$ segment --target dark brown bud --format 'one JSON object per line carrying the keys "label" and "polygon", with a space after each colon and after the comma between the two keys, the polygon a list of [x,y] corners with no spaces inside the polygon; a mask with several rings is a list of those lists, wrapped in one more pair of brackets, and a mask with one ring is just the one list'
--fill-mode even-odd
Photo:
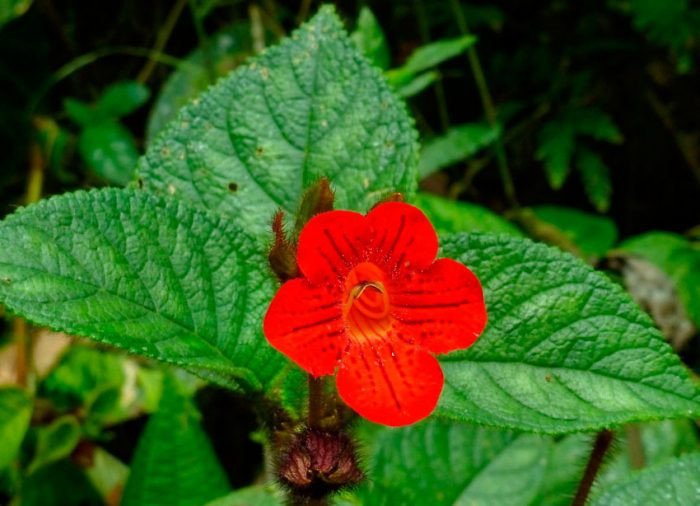
{"label": "dark brown bud", "polygon": [[293,241],[288,238],[283,226],[284,212],[278,211],[273,218],[272,229],[275,237],[274,242],[268,254],[268,261],[273,271],[282,282],[299,276],[299,271],[296,259],[296,247]]}
{"label": "dark brown bud", "polygon": [[303,195],[297,216],[295,227],[295,233],[297,237],[307,222],[316,215],[325,212],[333,210],[335,195],[327,178],[320,178],[317,182],[308,188]]}
{"label": "dark brown bud", "polygon": [[298,497],[315,499],[323,497],[344,487],[358,484],[364,477],[364,473],[358,468],[357,457],[353,441],[345,433],[332,431],[324,431],[316,429],[307,429],[296,437],[287,453],[280,459],[278,467],[278,475],[281,482],[291,489],[292,493]]}

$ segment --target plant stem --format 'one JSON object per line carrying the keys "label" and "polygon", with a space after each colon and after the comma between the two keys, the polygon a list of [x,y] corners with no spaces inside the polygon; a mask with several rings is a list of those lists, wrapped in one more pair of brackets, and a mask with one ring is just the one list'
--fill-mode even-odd
{"label": "plant stem", "polygon": [[316,378],[309,374],[308,377],[309,399],[308,406],[308,425],[312,428],[317,428],[321,426],[321,421],[323,417],[323,394],[324,386],[322,378]]}
{"label": "plant stem", "polygon": [[[27,322],[21,317],[16,317],[13,321],[13,336],[16,347],[16,378],[17,384],[23,387],[27,387],[30,367],[31,350],[31,342],[28,330]],[[31,204],[37,202],[41,197],[43,187],[45,158],[42,152],[41,148],[37,142],[32,142],[29,147],[28,162],[29,166],[24,200],[26,204]]]}
{"label": "plant stem", "polygon": [[266,45],[264,28],[262,22],[262,18],[261,9],[255,4],[249,4],[249,12],[251,36],[255,53],[259,53],[263,51]]}
{"label": "plant stem", "polygon": [[28,383],[28,358],[29,352],[27,329],[27,323],[22,317],[17,317],[12,321],[13,325],[12,330],[14,342],[16,349],[16,383],[21,387],[26,387]]}
{"label": "plant stem", "polygon": [[209,83],[214,83],[216,79],[216,75],[210,41],[203,24],[203,20],[202,16],[198,10],[194,0],[189,0],[189,6],[192,19],[198,39],[199,46],[201,47],[204,57],[204,64],[207,74]]}
{"label": "plant stem", "polygon": [[[487,82],[477,53],[474,44],[467,49],[468,61],[478,90],[487,121],[492,128],[499,128],[497,114]],[[494,148],[496,159],[506,198],[510,206],[517,209],[519,206],[515,192],[515,188],[507,161],[503,140],[499,136],[495,142]],[[451,6],[455,16],[460,32],[464,35],[468,35],[470,32],[460,4],[458,0],[451,0]]]}
{"label": "plant stem", "polygon": [[640,427],[636,424],[627,424],[625,428],[628,446],[628,455],[630,464],[633,469],[641,469],[645,467],[645,457],[643,441],[642,442]]}
{"label": "plant stem", "polygon": [[[434,83],[434,91],[442,130],[445,131],[449,128],[450,121],[442,79],[440,78]],[[430,42],[430,38],[429,27],[427,23],[428,18],[422,0],[414,0],[414,6],[418,23],[422,43],[426,44]]]}
{"label": "plant stem", "polygon": [[[161,53],[165,46],[173,30],[182,11],[187,3],[187,0],[178,0],[169,13],[162,27],[158,32],[152,51],[152,54]],[[157,62],[155,58],[149,56],[149,59],[137,76],[137,81],[141,83],[147,82],[153,71]]]}
{"label": "plant stem", "polygon": [[584,506],[588,497],[589,493],[603,461],[606,453],[610,447],[614,438],[614,433],[606,429],[597,434],[585,471],[574,498],[572,502],[572,506]]}

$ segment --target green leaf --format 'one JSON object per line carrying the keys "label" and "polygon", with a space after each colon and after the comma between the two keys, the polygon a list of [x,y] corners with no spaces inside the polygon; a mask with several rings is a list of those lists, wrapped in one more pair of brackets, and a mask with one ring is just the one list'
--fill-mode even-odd
{"label": "green leaf", "polygon": [[620,249],[640,256],[655,264],[671,278],[688,313],[698,327],[700,327],[700,248],[681,236],[669,232],[653,231],[626,240],[619,247]]}
{"label": "green leaf", "polygon": [[42,467],[25,479],[22,484],[21,502],[22,506],[72,506],[103,505],[104,501],[81,469],[69,460],[63,460],[58,462]]}
{"label": "green leaf", "polygon": [[409,80],[418,73],[428,70],[442,63],[459,55],[474,44],[477,40],[475,36],[471,35],[466,35],[455,38],[446,38],[427,44],[416,49],[409,57],[403,66],[390,70],[387,74],[387,78],[394,84],[399,84]]}
{"label": "green leaf", "polygon": [[24,391],[18,388],[10,387],[4,387],[0,389],[0,442],[0,470],[9,465],[15,458],[29,426],[33,406],[31,400]]}
{"label": "green leaf", "polygon": [[378,21],[372,12],[368,7],[363,6],[358,17],[356,29],[351,35],[352,39],[358,47],[370,61],[374,65],[384,70],[388,68],[390,63],[390,53],[386,38]]}
{"label": "green leaf", "polygon": [[[533,501],[541,488],[551,478],[558,483],[565,481],[571,482],[581,469],[577,462],[563,460],[552,438],[495,430],[436,420],[432,420],[409,427],[395,429],[372,427],[364,431],[363,439],[369,453],[367,466],[370,473],[367,480],[357,492],[362,505],[418,504],[445,505],[520,505],[539,504]],[[564,449],[580,453],[567,438],[558,444],[566,444]],[[579,447],[585,448],[580,437],[576,441]],[[548,474],[554,465],[559,466],[553,474]]]}
{"label": "green leaf", "polygon": [[396,89],[396,93],[403,98],[407,98],[418,94],[428,87],[440,77],[440,74],[436,71],[427,71],[416,76],[411,80],[401,85]]}
{"label": "green leaf", "polygon": [[105,120],[104,116],[92,106],[84,102],[71,98],[66,98],[63,102],[64,109],[68,117],[77,124],[84,127],[91,125],[97,124]]}
{"label": "green leaf", "polygon": [[419,165],[419,177],[423,178],[438,170],[470,157],[480,150],[496,141],[500,134],[500,130],[483,123],[470,123],[452,127],[444,135],[429,140],[424,144],[421,154]]}
{"label": "green leaf", "polygon": [[206,45],[198,48],[191,53],[180,63],[175,71],[170,75],[161,89],[150,112],[146,129],[146,144],[149,145],[166,126],[170,122],[175,119],[179,110],[198,94],[202,92],[219,78],[224,76],[237,66],[252,53],[249,23],[235,24],[211,36],[208,40]]}
{"label": "green leaf", "polygon": [[150,505],[187,506],[204,504],[229,492],[230,488],[226,476],[215,455],[210,442],[200,426],[198,413],[190,398],[185,395],[173,379],[166,382],[159,409],[149,420],[139,441],[132,461],[130,474],[124,490],[121,505],[125,506]]}
{"label": "green leaf", "polygon": [[39,468],[45,465],[62,459],[70,455],[77,445],[81,436],[81,430],[77,420],[73,415],[66,415],[55,420],[48,426],[42,427],[37,430],[37,441],[35,455],[28,469],[30,473]]}
{"label": "green leaf", "polygon": [[612,192],[612,187],[610,179],[610,170],[597,154],[587,149],[579,149],[576,159],[576,165],[579,172],[587,195],[590,201],[599,212],[603,212],[607,211],[610,205],[610,200]]}
{"label": "green leaf", "polygon": [[523,236],[522,232],[515,226],[497,214],[484,207],[466,202],[450,200],[426,193],[419,192],[411,202],[421,209],[428,217],[439,234],[462,232],[486,232],[519,236]]}
{"label": "green leaf", "polygon": [[336,207],[365,211],[385,194],[396,191],[411,194],[416,185],[415,168],[417,151],[416,134],[403,104],[393,95],[377,70],[366,61],[346,34],[332,7],[326,6],[310,21],[276,47],[272,47],[249,65],[240,67],[182,110],[179,116],[148,150],[139,165],[139,175],[145,188],[170,193],[233,218],[243,228],[257,235],[267,235],[273,213],[280,208],[291,213],[297,208],[303,189],[323,175],[329,178],[336,193]]}
{"label": "green leaf", "polygon": [[147,102],[150,96],[150,91],[144,84],[134,81],[124,81],[111,84],[103,93],[96,104],[96,108],[106,116],[114,119],[118,119],[131,113]]}
{"label": "green leaf", "polygon": [[544,162],[544,167],[550,186],[554,189],[558,189],[562,187],[571,169],[571,159],[573,155],[575,146],[575,140],[574,131],[571,125],[567,123],[555,120],[544,125],[539,135],[538,144],[538,148],[536,152],[536,158]]}
{"label": "green leaf", "polygon": [[99,177],[111,183],[119,185],[125,185],[130,181],[138,160],[138,151],[131,133],[119,123],[112,121],[105,121],[87,127],[81,132],[78,142],[79,151],[85,162]]}
{"label": "green leaf", "polygon": [[572,434],[561,439],[551,446],[551,450],[548,457],[543,480],[535,498],[531,502],[531,506],[570,506],[583,474],[593,444],[592,437],[586,434]]}
{"label": "green leaf", "polygon": [[597,140],[618,144],[623,141],[623,136],[609,115],[598,108],[592,107],[587,107],[570,110],[566,115],[566,121],[572,125],[577,134],[585,135]]}
{"label": "green leaf", "polygon": [[134,190],[105,189],[97,191],[68,194],[47,200],[17,212],[0,223],[0,300],[11,310],[39,324],[76,335],[89,337],[146,356],[183,366],[206,378],[226,386],[260,389],[277,374],[285,362],[283,357],[265,342],[260,322],[278,282],[265,270],[266,260],[261,247],[235,224],[212,213],[193,209],[182,202]]}
{"label": "green leaf", "polygon": [[460,420],[525,430],[558,433],[598,429],[637,420],[689,417],[700,412],[700,392],[679,360],[649,319],[620,287],[573,256],[525,239],[481,234],[458,234],[442,239],[442,254],[462,262],[477,274],[484,288],[489,323],[483,334],[471,348],[441,357],[446,382],[438,408],[439,414]]}
{"label": "green leaf", "polygon": [[207,506],[281,506],[285,504],[284,499],[279,490],[271,486],[252,486],[236,490],[225,496],[210,502],[205,505]]}
{"label": "green leaf", "polygon": [[583,212],[572,208],[544,205],[531,208],[538,218],[557,227],[588,257],[597,258],[602,256],[613,247],[617,240],[618,230],[612,219]]}
{"label": "green leaf", "polygon": [[72,410],[83,407],[96,397],[99,393],[107,389],[121,386],[125,379],[121,357],[85,346],[74,344],[69,349],[58,364],[43,381],[40,385],[40,392],[42,396],[49,397],[54,405],[60,410]]}
{"label": "green leaf", "polygon": [[700,454],[695,453],[678,458],[661,465],[650,468],[634,474],[624,481],[610,487],[593,499],[590,506],[624,506],[633,505],[658,506],[684,506],[700,503]]}
{"label": "green leaf", "polygon": [[12,20],[23,15],[31,6],[34,0],[2,0],[0,3],[0,28],[7,23]]}

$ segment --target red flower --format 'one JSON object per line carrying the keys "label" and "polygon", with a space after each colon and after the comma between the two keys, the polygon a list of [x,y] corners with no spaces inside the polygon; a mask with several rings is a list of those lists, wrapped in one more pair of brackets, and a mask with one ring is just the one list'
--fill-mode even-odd
{"label": "red flower", "polygon": [[269,343],[314,376],[331,375],[338,368],[336,383],[340,397],[359,414],[374,422],[392,426],[411,424],[429,415],[436,405],[443,386],[443,374],[438,362],[432,354],[467,348],[477,339],[487,322],[481,283],[466,266],[450,259],[437,259],[438,241],[432,225],[421,211],[407,203],[389,202],[377,206],[365,216],[355,212],[333,211],[322,213],[311,219],[300,234],[296,260],[303,276],[284,283],[272,301],[264,321],[264,331]]}

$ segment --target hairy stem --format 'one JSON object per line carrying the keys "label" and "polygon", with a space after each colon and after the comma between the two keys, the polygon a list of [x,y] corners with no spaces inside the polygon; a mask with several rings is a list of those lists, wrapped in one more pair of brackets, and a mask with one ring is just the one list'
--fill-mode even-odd
{"label": "hairy stem", "polygon": [[321,421],[323,417],[323,411],[324,386],[322,378],[316,378],[308,374],[309,401],[308,406],[308,425],[312,428],[317,428],[321,426]]}
{"label": "hairy stem", "polygon": [[603,462],[606,453],[612,444],[614,437],[614,433],[606,429],[598,433],[594,442],[592,450],[585,470],[574,498],[572,502],[572,506],[584,506],[586,502],[592,486]]}

